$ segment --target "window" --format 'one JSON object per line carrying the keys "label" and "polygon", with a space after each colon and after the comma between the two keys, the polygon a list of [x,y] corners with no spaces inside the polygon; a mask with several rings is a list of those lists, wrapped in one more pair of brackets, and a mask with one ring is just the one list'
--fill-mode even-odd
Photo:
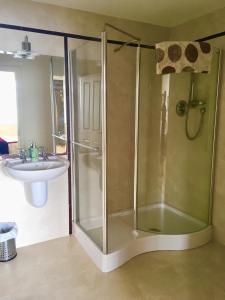
{"label": "window", "polygon": [[0,71],[0,137],[9,143],[18,141],[18,133],[17,112],[17,104],[16,83],[16,79],[15,72],[4,71]]}

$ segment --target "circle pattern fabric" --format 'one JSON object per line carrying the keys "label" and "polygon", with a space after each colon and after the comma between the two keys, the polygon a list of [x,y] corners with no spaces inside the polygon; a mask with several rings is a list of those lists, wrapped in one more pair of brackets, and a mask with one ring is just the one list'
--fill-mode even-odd
{"label": "circle pattern fabric", "polygon": [[203,53],[210,53],[211,49],[211,45],[209,43],[203,42],[198,43],[200,44],[200,47]]}
{"label": "circle pattern fabric", "polygon": [[210,72],[211,65],[212,53],[212,49],[211,45],[205,42],[176,41],[172,42],[168,41],[156,44],[156,73],[159,74],[178,73],[183,72],[206,73]]}
{"label": "circle pattern fabric", "polygon": [[188,44],[185,50],[185,55],[188,61],[193,63],[194,62],[197,60],[198,56],[198,50],[194,45],[190,43],[191,44]]}
{"label": "circle pattern fabric", "polygon": [[174,62],[179,61],[177,60],[181,59],[182,51],[181,47],[179,45],[175,44],[168,47],[168,56],[171,61]]}
{"label": "circle pattern fabric", "polygon": [[162,61],[164,59],[165,53],[162,49],[158,48],[157,50],[156,48],[156,59],[158,63]]}

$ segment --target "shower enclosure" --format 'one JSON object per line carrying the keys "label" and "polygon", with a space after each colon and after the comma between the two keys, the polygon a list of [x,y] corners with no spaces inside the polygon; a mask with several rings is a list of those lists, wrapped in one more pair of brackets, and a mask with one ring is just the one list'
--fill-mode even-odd
{"label": "shower enclosure", "polygon": [[[153,47],[141,48],[139,39],[113,26],[107,25],[99,41],[79,41],[75,39],[69,39],[72,93],[71,98],[72,164],[72,192],[74,212],[74,232],[80,242],[102,271],[111,271],[135,255],[152,250],[181,250],[199,246],[211,240],[211,221],[214,168],[214,154],[220,51],[214,50],[211,70],[210,74],[194,74],[190,73],[155,75],[155,51]],[[180,101],[186,105],[183,114],[177,114]],[[124,44],[113,43],[111,37],[118,40],[128,39]],[[187,135],[195,137],[190,140]]]}
{"label": "shower enclosure", "polygon": [[[148,232],[174,235],[192,233],[202,230],[211,224],[213,181],[213,166],[216,110],[220,52],[218,50],[214,50],[210,74],[202,74],[186,73],[155,76],[153,63],[149,75],[152,88],[148,87],[142,78],[140,88],[141,93],[139,115],[138,169],[137,194],[138,209],[137,218],[138,229]],[[176,111],[176,106],[181,99],[190,105],[181,117]],[[151,59],[155,55],[143,50],[143,61]]]}

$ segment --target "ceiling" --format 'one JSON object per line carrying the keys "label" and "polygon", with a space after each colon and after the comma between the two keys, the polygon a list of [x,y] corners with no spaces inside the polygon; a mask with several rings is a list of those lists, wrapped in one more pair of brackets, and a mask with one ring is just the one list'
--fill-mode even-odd
{"label": "ceiling", "polygon": [[29,0],[31,1],[57,5],[91,12],[127,19],[153,24],[169,27],[173,27],[203,15],[225,7],[225,0]]}

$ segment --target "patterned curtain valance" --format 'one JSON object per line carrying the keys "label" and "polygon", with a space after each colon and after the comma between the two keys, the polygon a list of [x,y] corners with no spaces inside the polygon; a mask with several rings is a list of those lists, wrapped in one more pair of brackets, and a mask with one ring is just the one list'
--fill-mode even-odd
{"label": "patterned curtain valance", "polygon": [[159,74],[177,73],[186,72],[202,73],[206,73],[210,72],[212,55],[212,49],[210,44],[205,42],[200,42],[178,41],[167,41],[156,44],[156,73]]}

